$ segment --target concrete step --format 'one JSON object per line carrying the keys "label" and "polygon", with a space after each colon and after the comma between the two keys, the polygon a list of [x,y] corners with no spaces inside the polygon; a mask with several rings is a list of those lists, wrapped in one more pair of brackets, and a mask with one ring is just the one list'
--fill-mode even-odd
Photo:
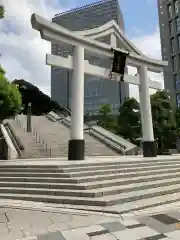
{"label": "concrete step", "polygon": [[89,172],[94,172],[106,170],[117,170],[117,167],[121,169],[134,169],[132,168],[138,169],[142,169],[143,166],[144,168],[144,169],[153,167],[151,168],[164,167],[162,168],[173,165],[180,166],[180,165],[179,161],[172,161],[171,162],[163,163],[165,162],[145,163],[138,164],[140,163],[125,164],[127,163],[123,164],[118,162],[116,163],[103,166],[95,166],[97,165],[90,167],[76,167],[62,166],[64,167],[56,166],[45,166],[42,168],[39,166],[33,165],[35,166],[10,166],[4,165],[6,166],[0,166],[0,172],[42,172],[47,173],[49,172],[54,173],[58,173],[58,172],[62,173],[62,172],[66,173],[70,173]]}
{"label": "concrete step", "polygon": [[[8,177],[6,178],[0,177],[0,186],[3,187],[9,187],[13,186],[16,187],[20,187],[35,188],[62,189],[71,189],[92,190],[96,189],[101,190],[104,188],[106,190],[111,187],[119,187],[124,188],[123,191],[127,189],[131,188],[131,184],[136,190],[136,188],[143,187],[143,185],[148,185],[152,186],[152,184],[159,184],[163,185],[164,182],[167,186],[170,178],[173,183],[176,181],[180,178],[180,172],[178,175],[176,172],[172,174],[168,173],[164,173],[156,175],[142,177],[122,178],[115,180],[98,181],[85,183],[77,184],[77,181],[72,179],[66,178],[68,179],[62,178],[64,179],[46,178],[47,179],[41,178],[34,178],[27,177],[29,178],[17,177]],[[35,182],[35,181],[39,181],[40,182]],[[124,186],[126,186],[126,187],[125,189]]]}
{"label": "concrete step", "polygon": [[61,172],[17,172],[19,171],[13,172],[6,172],[4,171],[0,173],[2,178],[3,177],[23,176],[36,177],[43,177],[62,178],[68,178],[70,177],[75,178],[79,178],[84,177],[84,179],[85,179],[92,176],[99,177],[97,176],[105,175],[106,177],[110,176],[107,174],[115,174],[120,173],[122,177],[124,173],[127,174],[131,175],[135,173],[139,175],[139,174],[144,173],[148,173],[149,175],[149,172],[153,173],[159,170],[160,171],[161,171],[163,167],[163,171],[168,170],[168,171],[172,169],[180,170],[180,164],[169,165],[171,166],[166,165],[158,166],[145,167],[127,168],[117,169],[117,166],[116,169],[104,170],[100,170],[85,172],[65,172],[67,173]]}
{"label": "concrete step", "polygon": [[176,185],[180,184],[180,178],[173,178],[175,179],[160,180],[149,182],[135,183],[126,185],[118,186],[114,186],[95,189],[91,190],[79,189],[73,189],[46,188],[42,187],[34,188],[31,186],[33,185],[23,184],[24,186],[14,188],[14,186],[9,187],[5,187],[0,185],[0,192],[3,193],[7,193],[30,194],[36,194],[49,195],[62,196],[85,197],[90,198],[88,197],[94,198],[104,196],[114,195],[129,192],[136,194],[137,191],[148,190],[150,189],[155,191],[157,189],[155,188],[165,187],[173,185],[173,187]]}
{"label": "concrete step", "polygon": [[103,169],[108,168],[112,166],[126,167],[147,166],[163,164],[164,165],[170,165],[175,163],[180,164],[180,159],[174,158],[173,160],[173,155],[171,160],[167,159],[162,160],[162,159],[151,160],[141,159],[140,160],[135,158],[132,160],[132,158],[123,160],[122,161],[123,157],[118,158],[116,157],[112,159],[109,160],[109,157],[103,157],[104,161],[97,161],[99,162],[93,161],[94,162],[86,161],[81,161],[77,163],[73,163],[76,161],[68,161],[67,164],[51,164],[50,161],[44,165],[35,163],[34,165],[32,161],[31,160],[29,165],[29,161],[24,162],[20,162],[17,164],[7,162],[3,163],[0,164],[0,169],[5,168],[10,168],[8,169],[15,168],[24,168],[28,169],[29,168],[33,169],[34,168],[42,169],[47,169],[51,168],[52,169],[56,169],[71,170],[72,172],[77,170],[78,171],[82,170],[84,171],[93,170],[97,168],[98,169]]}
{"label": "concrete step", "polygon": [[5,199],[12,199],[25,200],[43,202],[55,203],[68,204],[78,205],[99,206],[111,206],[117,204],[121,204],[138,200],[142,199],[147,199],[153,197],[160,196],[164,196],[167,194],[173,194],[175,193],[180,194],[179,192],[180,184],[176,184],[173,186],[169,186],[161,187],[153,189],[149,189],[145,191],[141,190],[134,192],[123,193],[114,195],[98,197],[96,198],[83,197],[65,196],[53,196],[37,194],[13,193],[0,193],[0,198]]}
{"label": "concrete step", "polygon": [[106,202],[101,199],[94,200],[93,198],[81,198],[66,196],[53,196],[36,194],[22,194],[4,193],[0,193],[0,199],[12,199],[28,201],[45,202],[50,203],[69,204],[78,205],[78,204],[94,206],[106,206]]}
{"label": "concrete step", "polygon": [[140,167],[142,166],[131,168],[127,167],[127,168],[122,167],[118,168],[117,165],[114,169],[102,170],[98,170],[83,172],[84,171],[78,172],[65,171],[68,173],[70,173],[71,177],[85,177],[97,175],[102,175],[119,173],[123,173],[127,172],[131,173],[135,172],[139,173],[145,171],[149,171],[158,170],[163,168],[164,169],[176,168],[178,169],[180,168],[180,164],[174,164],[170,165],[152,166],[151,167],[147,166],[148,167]]}
{"label": "concrete step", "polygon": [[84,183],[78,184],[82,186],[83,186],[87,189],[93,189],[107,187],[123,185],[125,185],[133,183],[150,182],[157,180],[161,180],[162,179],[167,180],[172,179],[176,178],[175,179],[180,177],[180,173],[176,173],[176,171],[173,173],[162,173],[148,176],[144,176],[125,178],[114,179],[110,180],[106,180],[91,182],[87,182],[83,184]]}
{"label": "concrete step", "polygon": [[147,214],[151,213],[151,209],[153,209],[154,213],[160,212],[159,208],[163,209],[163,213],[164,212],[165,206],[170,205],[168,206],[172,205],[174,207],[170,209],[175,209],[180,203],[180,192],[176,192],[178,193],[172,193],[160,196],[157,196],[149,198],[137,200],[129,202],[122,203],[109,206],[101,207],[88,206],[80,205],[70,205],[68,204],[64,206],[68,208],[93,211],[102,211],[108,213],[124,214],[130,212],[135,214],[136,216],[140,211],[140,213],[145,212],[145,214]]}
{"label": "concrete step", "polygon": [[31,188],[54,189],[62,189],[75,190],[73,189],[80,190],[86,190],[86,186],[84,185],[79,184],[75,183],[66,183],[42,182],[34,182],[30,179],[28,183],[27,181],[25,182],[20,181],[14,182],[0,181],[0,187],[20,188]]}
{"label": "concrete step", "polygon": [[176,168],[178,167],[172,167],[169,169],[165,169],[167,170],[162,169],[158,170],[154,170],[148,171],[149,170],[138,172],[129,172],[113,174],[99,175],[100,176],[94,175],[96,176],[78,177],[74,177],[73,175],[73,179],[78,181],[80,183],[92,182],[105,180],[109,180],[123,178],[129,178],[139,176],[150,176],[155,174],[170,173],[175,173],[180,170]]}
{"label": "concrete step", "polygon": [[[103,211],[114,213],[119,213],[121,214],[130,212],[134,212],[140,210],[147,209],[154,207],[162,206],[166,204],[175,203],[180,201],[180,192],[175,192],[177,193],[172,193],[160,196],[153,196],[150,198],[137,200],[135,201],[118,204],[118,205],[109,206]],[[159,212],[158,210],[156,213]]]}
{"label": "concrete step", "polygon": [[7,168],[1,168],[0,166],[0,174],[4,172],[4,173],[7,172],[25,173],[25,172],[29,173],[27,172],[32,173],[62,173],[64,172],[63,169],[62,169],[58,168],[60,169],[53,167],[55,168],[39,168],[41,167],[37,168],[29,167],[30,168],[24,167],[26,168],[21,167],[23,168],[15,168],[11,167],[9,168],[5,167]]}
{"label": "concrete step", "polygon": [[122,162],[124,163],[117,161],[119,162],[115,162],[113,161],[112,163],[100,165],[88,166],[74,166],[76,167],[70,166],[63,166],[63,171],[66,172],[77,172],[81,171],[83,172],[99,170],[114,169],[118,167],[123,168],[139,168],[143,167],[160,166],[167,166],[175,164],[179,164],[180,166],[180,161],[178,160],[174,160],[170,161],[160,161],[154,162],[156,161],[148,162]]}
{"label": "concrete step", "polygon": [[77,183],[79,182],[75,179],[67,178],[56,178],[50,177],[46,178],[42,177],[35,177],[29,176],[31,177],[24,177],[26,176],[22,177],[17,176],[15,177],[0,177],[0,183],[1,181],[8,182],[38,182],[43,183],[41,182],[52,183]]}
{"label": "concrete step", "polygon": [[17,177],[15,176],[24,177],[39,177],[50,178],[48,177],[55,178],[70,178],[70,175],[67,173],[52,173],[50,172],[46,173],[40,172],[36,173],[35,171],[35,173],[31,172],[2,172],[1,174],[0,172],[0,176],[3,177]]}
{"label": "concrete step", "polygon": [[102,175],[98,176],[86,177],[78,177],[70,178],[69,174],[60,173],[56,174],[57,173],[51,173],[51,178],[48,174],[44,173],[40,173],[40,174],[36,173],[32,174],[26,173],[11,173],[13,172],[7,173],[2,173],[0,176],[0,182],[2,181],[25,182],[37,182],[58,183],[78,183],[85,184],[87,187],[89,183],[93,186],[97,184],[95,183],[102,185],[102,184],[106,179],[106,183],[107,185],[107,181],[116,181],[127,182],[125,183],[132,182],[135,178],[138,181],[142,179],[148,177],[151,181],[153,177],[156,178],[160,177],[163,174],[162,178],[165,174],[173,174],[175,175],[178,171],[177,167],[165,170],[161,169],[162,170],[154,170],[150,172],[149,171],[139,172],[137,175],[137,172],[133,173],[127,173],[111,174],[103,176]]}

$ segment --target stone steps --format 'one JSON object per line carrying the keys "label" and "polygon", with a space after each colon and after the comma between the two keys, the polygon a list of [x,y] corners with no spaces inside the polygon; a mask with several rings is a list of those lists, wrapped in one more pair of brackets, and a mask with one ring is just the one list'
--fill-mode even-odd
{"label": "stone steps", "polygon": [[[52,146],[52,156],[66,156],[67,158],[68,152],[69,128],[63,125],[62,123],[58,122],[53,122],[44,116],[32,116],[32,124],[36,130],[37,128],[39,133],[43,137],[48,144]],[[88,156],[101,156],[102,154],[108,156],[115,156],[119,155],[113,150],[95,138],[91,136],[87,133],[84,134],[85,144],[85,155]],[[21,117],[21,121],[24,121],[22,115]]]}
{"label": "stone steps", "polygon": [[[33,190],[33,194],[30,190],[24,189],[17,189],[13,188],[13,189],[9,188],[1,189],[0,197],[4,196],[2,197],[5,199],[9,198],[11,199],[28,200],[42,202],[46,202],[64,204],[82,205],[95,206],[111,206],[116,204],[132,202],[138,200],[142,199],[142,193],[143,195],[143,199],[148,199],[152,197],[160,196],[164,196],[167,194],[174,194],[174,193],[178,194],[180,199],[180,191],[179,193],[180,184],[176,184],[172,186],[158,187],[155,189],[149,189],[144,192],[144,190],[138,190],[138,192],[132,192],[124,193],[113,195],[98,197],[94,197],[90,196],[86,197],[74,196],[60,196],[53,194],[52,190],[52,195],[48,195],[36,189],[37,195]],[[48,192],[46,189],[46,193]]]}
{"label": "stone steps", "polygon": [[[155,164],[156,164],[154,167],[154,161],[150,162],[151,161],[143,162],[135,162],[131,163],[125,162],[118,162],[120,161],[114,162],[107,162],[109,163],[104,162],[100,165],[97,164],[93,165],[86,166],[87,164],[84,166],[80,165],[65,165],[60,167],[52,165],[45,165],[44,167],[41,165],[29,166],[31,167],[24,165],[9,165],[8,163],[8,167],[5,165],[1,165],[0,172],[15,172],[43,172],[47,172],[48,173],[50,168],[52,173],[66,173],[70,172],[72,173],[83,172],[81,171],[88,173],[88,172],[112,170],[117,169],[117,167],[123,169],[123,171],[128,168],[129,170],[134,168],[135,166],[137,170],[138,169],[142,169],[143,166],[145,170],[146,169],[150,167],[152,168],[150,169],[157,168],[162,168],[161,167],[165,168],[169,166],[177,166],[177,168],[180,164],[180,161],[176,159],[170,162],[166,161],[156,161]],[[136,165],[139,164],[138,166]]]}
{"label": "stone steps", "polygon": [[30,172],[32,171],[26,172],[22,172],[15,171],[11,172],[9,168],[9,172],[4,171],[0,172],[0,176],[3,177],[17,177],[15,176],[24,177],[30,177],[59,178],[71,178],[79,180],[77,181],[79,182],[84,181],[95,178],[103,176],[105,177],[109,177],[111,175],[120,174],[118,175],[125,178],[127,177],[137,175],[150,175],[154,173],[158,173],[167,171],[170,172],[174,170],[179,171],[180,171],[180,164],[176,164],[172,165],[166,165],[156,166],[146,167],[126,168],[119,169],[118,170],[117,165],[115,169],[105,170],[100,170],[83,172],[69,172],[71,171],[63,172]]}
{"label": "stone steps", "polygon": [[8,199],[43,202],[60,204],[74,208],[105,211],[122,213],[144,209],[180,201],[180,159],[176,158],[163,159],[157,158],[157,160],[136,159],[132,160],[118,160],[108,159],[105,161],[96,161],[69,162],[55,163],[45,160],[45,165],[43,161],[35,163],[29,162],[20,164],[20,162],[15,164],[6,162],[0,163],[0,198],[4,199]]}
{"label": "stone steps", "polygon": [[98,197],[107,196],[131,192],[136,191],[146,190],[147,188],[148,192],[150,187],[152,191],[153,190],[156,191],[156,188],[161,188],[173,185],[173,187],[180,184],[180,178],[175,178],[170,181],[169,180],[169,179],[164,180],[160,180],[149,182],[145,182],[133,184],[118,186],[114,186],[88,190],[86,189],[79,189],[79,185],[75,185],[75,189],[70,185],[68,190],[64,185],[62,190],[60,185],[59,184],[58,188],[52,188],[48,186],[49,185],[44,186],[41,184],[37,184],[34,186],[31,184],[27,183],[19,184],[19,186],[13,184],[8,184],[8,186],[2,186],[2,184],[0,184],[0,192],[3,193],[10,193],[8,192],[14,193],[25,194],[23,193],[30,194],[36,194],[49,195],[62,196],[85,197],[90,198],[94,197],[94,198]]}
{"label": "stone steps", "polygon": [[7,120],[13,129],[16,134],[16,136],[20,139],[23,144],[25,148],[23,152],[22,150],[22,154],[21,158],[25,159],[34,158],[48,157],[49,155],[48,151],[47,151],[42,143],[37,143],[36,141],[36,137],[32,135],[32,133],[25,132],[24,129],[20,128],[21,127],[17,124],[16,120]]}

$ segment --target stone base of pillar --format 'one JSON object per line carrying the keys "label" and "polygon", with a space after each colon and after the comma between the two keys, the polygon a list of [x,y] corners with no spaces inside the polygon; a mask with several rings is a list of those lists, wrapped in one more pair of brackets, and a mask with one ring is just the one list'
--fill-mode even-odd
{"label": "stone base of pillar", "polygon": [[146,157],[156,157],[157,155],[157,145],[155,141],[147,141],[143,142],[143,156]]}
{"label": "stone base of pillar", "polygon": [[83,140],[76,140],[72,139],[74,140],[69,140],[68,149],[68,160],[84,160],[85,143],[85,141]]}

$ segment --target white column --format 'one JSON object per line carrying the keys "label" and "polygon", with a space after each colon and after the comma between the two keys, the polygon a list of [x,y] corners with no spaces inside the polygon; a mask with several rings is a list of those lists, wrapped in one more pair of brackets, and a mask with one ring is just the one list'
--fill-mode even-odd
{"label": "white column", "polygon": [[150,98],[149,88],[148,79],[148,73],[147,68],[146,66],[142,66],[138,68],[138,72],[140,80],[139,92],[141,104],[140,102],[140,106],[142,123],[143,138],[143,142],[154,142],[154,137],[152,119],[151,107]]}
{"label": "white column", "polygon": [[139,96],[140,104],[139,102],[140,108],[141,121],[142,131],[142,136],[145,131],[144,127],[145,128],[144,122],[144,118],[142,108],[142,103],[143,99],[142,98],[141,87],[140,84],[138,88],[139,90]]}
{"label": "white column", "polygon": [[71,121],[72,121],[71,130],[70,136],[71,140],[83,140],[84,116],[84,48],[80,46],[76,46],[74,47],[73,58],[73,75],[71,83],[71,110],[72,114]]}

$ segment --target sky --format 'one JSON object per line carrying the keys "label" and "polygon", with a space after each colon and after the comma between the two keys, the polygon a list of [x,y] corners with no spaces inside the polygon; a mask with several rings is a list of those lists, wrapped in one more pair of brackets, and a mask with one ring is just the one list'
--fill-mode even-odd
{"label": "sky", "polygon": [[[0,0],[0,4],[4,4],[6,10],[4,19],[0,21],[0,51],[1,55],[0,60],[0,64],[6,69],[8,80],[20,79],[24,79],[38,86],[41,90],[50,95],[50,67],[45,65],[45,57],[46,53],[50,53],[50,43],[41,39],[39,33],[31,28],[30,19],[32,13],[34,12],[43,16],[50,20],[54,14],[56,14],[72,8],[95,2],[94,0],[15,0]],[[158,17],[157,0],[120,0],[119,2],[123,15],[125,23],[125,29],[127,37],[144,53],[153,58],[161,59],[161,52]],[[163,74],[157,74],[149,73],[149,76],[154,80],[163,81]],[[138,98],[138,91],[136,87],[131,87],[131,96]],[[130,73],[135,73],[135,69],[129,68]]]}

